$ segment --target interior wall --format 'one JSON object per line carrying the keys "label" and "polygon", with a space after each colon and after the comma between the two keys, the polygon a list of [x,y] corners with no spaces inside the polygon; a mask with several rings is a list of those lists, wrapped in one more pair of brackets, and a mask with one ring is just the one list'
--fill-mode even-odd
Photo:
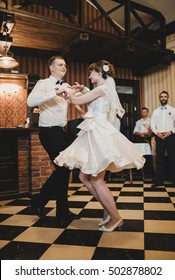
{"label": "interior wall", "polygon": [[[34,57],[29,57],[19,56],[19,55],[15,57],[16,59],[19,63],[19,73],[28,74],[30,74],[28,73],[40,75],[41,79],[47,78],[50,74],[50,72],[48,66],[48,59],[44,58]],[[72,85],[76,81],[89,87],[90,85],[88,77],[89,76],[88,65],[88,64],[72,62],[71,63],[67,63],[67,73],[64,80],[68,83]],[[116,67],[116,77],[122,79],[130,79],[134,80],[138,79],[138,78],[132,75],[132,71],[131,69],[119,68]],[[79,115],[74,108],[75,107],[71,105],[68,112],[68,119],[75,119],[80,117]],[[86,109],[86,105],[82,105],[83,108]]]}
{"label": "interior wall", "polygon": [[[175,107],[175,62],[173,62],[169,65],[156,67],[149,71],[145,76],[141,78],[141,81],[142,105],[148,107],[151,115],[154,109],[158,107],[160,104],[159,100],[159,96],[160,92],[164,90],[168,92],[170,97],[169,98],[169,105]],[[175,34],[168,37],[167,38],[167,48],[169,48],[175,51]]]}
{"label": "interior wall", "polygon": [[[173,62],[171,66],[163,67],[157,67],[147,72],[141,79],[132,76],[132,71],[129,69],[117,69],[116,77],[123,79],[139,79],[140,81],[140,107],[146,106],[150,109],[150,113],[159,105],[158,94],[163,90],[167,90],[170,95],[170,104],[175,105],[175,99],[174,95],[175,83],[174,79],[175,73],[175,66]],[[43,58],[15,56],[15,57],[20,64],[19,69],[19,73],[27,73],[38,74],[42,78],[46,78],[49,74],[49,70],[47,66],[47,59]],[[92,22],[90,27],[95,30],[99,30],[103,32],[107,32],[115,34],[115,30],[114,29],[105,18],[100,18],[101,13],[95,8],[87,2],[85,0],[85,12],[84,16],[85,24]],[[89,85],[88,76],[88,65],[81,63],[70,63],[68,66],[68,70],[65,79],[68,83],[73,84],[75,80],[83,84]],[[32,13],[65,22],[65,23],[69,21],[63,14],[58,11],[44,7],[35,4],[33,5],[27,5],[25,10]],[[69,115],[69,119],[73,119],[79,117],[75,110],[74,110],[73,106],[70,106]],[[175,35],[172,35],[167,38],[167,48],[169,48],[168,43],[172,44],[175,40]],[[20,3],[20,0],[14,0],[15,3]],[[77,20],[77,16],[75,16],[75,20]],[[93,20],[99,18],[98,21]]]}
{"label": "interior wall", "polygon": [[[18,73],[30,74],[28,73],[39,75],[43,79],[49,76],[49,71],[47,63],[47,58],[23,56],[19,55],[15,55],[15,59],[19,62]],[[84,16],[85,24],[91,23],[90,27],[96,30],[115,34],[116,32],[109,22],[104,18],[100,18],[101,14],[99,11],[87,2],[85,2]],[[65,78],[65,81],[72,85],[76,81],[77,81],[84,85],[89,86],[88,74],[88,65],[83,63],[77,63],[73,62],[68,64],[67,74]],[[39,5],[33,4],[31,5],[27,5],[24,9],[29,12],[50,18],[57,19],[66,23],[68,20],[63,14],[58,11],[44,7]],[[132,76],[132,71],[129,69],[121,69],[116,68],[116,77],[122,79],[138,79]],[[71,105],[68,112],[68,119],[74,119],[80,117],[72,105]],[[17,0],[13,2],[17,4],[21,1]],[[97,21],[93,19],[100,19]],[[81,106],[84,108],[85,110],[85,106]],[[77,19],[77,16],[74,17]]]}
{"label": "interior wall", "polygon": [[27,114],[27,105],[26,103],[27,95],[28,79],[26,75],[10,74],[0,74],[0,127],[10,128],[20,126],[24,126],[26,120]]}
{"label": "interior wall", "polygon": [[[127,79],[140,80],[140,92],[141,90],[140,107],[144,106],[148,107],[150,111],[150,115],[155,108],[159,106],[159,93],[163,90],[168,91],[170,95],[169,104],[175,106],[175,69],[175,62],[172,62],[171,65],[164,66],[160,67],[156,67],[148,72],[143,77],[139,78],[132,75],[132,70],[129,69],[119,68],[116,67],[116,77],[122,79]],[[49,76],[50,73],[48,67],[48,59],[44,58],[32,57],[16,56],[16,59],[19,63],[19,73],[26,74],[30,73],[39,75],[43,79]],[[89,87],[89,82],[88,77],[89,73],[87,64],[71,62],[67,66],[67,73],[65,77],[65,81],[72,85],[76,81]],[[73,106],[70,106],[68,114],[68,119],[74,119],[80,117],[75,110]],[[172,49],[175,48],[175,36],[171,36],[169,40]]]}

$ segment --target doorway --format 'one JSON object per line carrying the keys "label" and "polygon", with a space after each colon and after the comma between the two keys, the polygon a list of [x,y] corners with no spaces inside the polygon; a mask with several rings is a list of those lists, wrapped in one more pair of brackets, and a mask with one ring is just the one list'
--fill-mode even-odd
{"label": "doorway", "polygon": [[139,81],[134,80],[122,79],[115,78],[116,86],[117,91],[122,105],[125,110],[125,114],[121,120],[121,125],[120,130],[129,140],[133,141],[133,131],[136,121],[139,117],[140,109],[140,96],[139,85]]}

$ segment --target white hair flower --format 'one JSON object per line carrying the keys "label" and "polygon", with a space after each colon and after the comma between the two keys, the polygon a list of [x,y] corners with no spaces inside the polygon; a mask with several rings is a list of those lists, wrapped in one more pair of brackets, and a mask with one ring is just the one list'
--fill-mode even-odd
{"label": "white hair flower", "polygon": [[110,71],[109,70],[109,65],[103,65],[103,70],[106,72]]}

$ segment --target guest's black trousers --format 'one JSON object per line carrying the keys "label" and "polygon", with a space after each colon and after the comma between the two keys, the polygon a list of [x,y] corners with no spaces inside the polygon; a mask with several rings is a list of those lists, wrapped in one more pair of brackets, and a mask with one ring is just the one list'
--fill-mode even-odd
{"label": "guest's black trousers", "polygon": [[165,160],[164,156],[165,154],[165,150],[167,151],[169,163],[170,163],[171,173],[171,178],[174,184],[175,182],[175,134],[173,134],[163,140],[160,138],[156,136],[155,141],[156,139],[156,150],[157,158],[156,156],[157,166],[157,180],[159,184],[162,184],[164,182],[165,166]]}

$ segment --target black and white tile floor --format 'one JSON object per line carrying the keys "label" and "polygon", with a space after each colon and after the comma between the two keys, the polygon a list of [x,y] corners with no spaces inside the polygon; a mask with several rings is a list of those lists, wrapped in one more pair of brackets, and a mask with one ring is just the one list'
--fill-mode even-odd
{"label": "black and white tile floor", "polygon": [[1,260],[175,260],[175,186],[167,183],[165,187],[159,188],[151,189],[151,183],[140,181],[134,181],[131,185],[129,181],[119,180],[107,184],[114,196],[120,213],[124,220],[124,224],[120,231],[118,229],[111,233],[104,233],[98,230],[98,223],[102,216],[102,209],[100,205],[91,195],[81,183],[70,183],[69,190],[69,206],[71,211],[81,215],[81,219],[72,221],[66,228],[56,228],[55,221],[55,201],[51,199],[44,209],[48,217],[44,221],[40,220],[33,214],[28,206],[29,198],[20,198],[0,201],[0,252]]}

